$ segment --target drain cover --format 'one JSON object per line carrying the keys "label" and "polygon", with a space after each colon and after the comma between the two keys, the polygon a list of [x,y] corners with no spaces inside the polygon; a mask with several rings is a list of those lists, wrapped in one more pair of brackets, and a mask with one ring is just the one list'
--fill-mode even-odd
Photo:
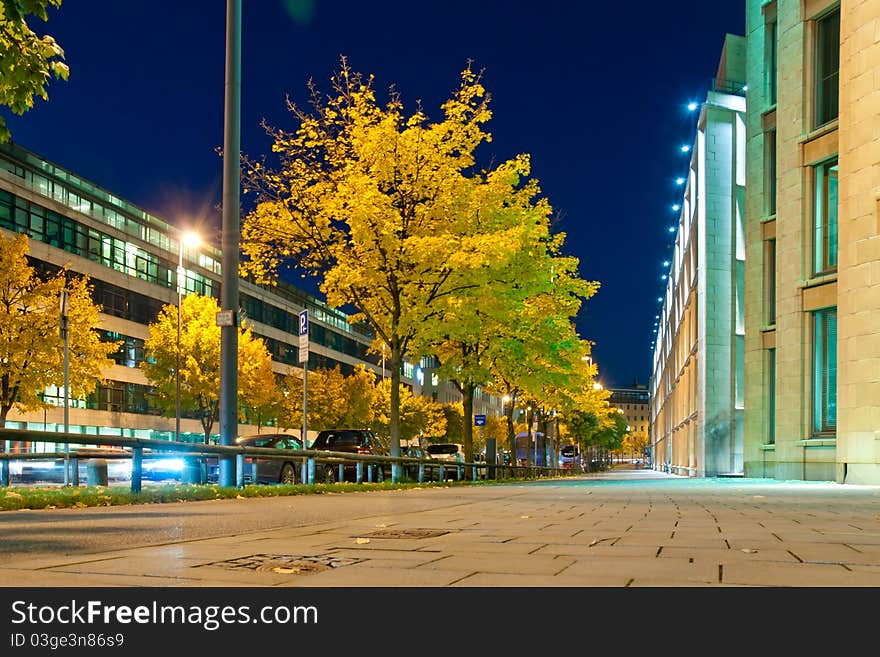
{"label": "drain cover", "polygon": [[382,529],[366,534],[361,535],[370,538],[383,538],[414,539],[430,538],[444,535],[450,532],[447,530],[425,529]]}
{"label": "drain cover", "polygon": [[355,558],[340,558],[327,555],[306,556],[302,555],[267,554],[258,554],[202,565],[217,566],[233,569],[246,569],[258,572],[266,572],[282,574],[311,574],[357,563],[364,560]]}

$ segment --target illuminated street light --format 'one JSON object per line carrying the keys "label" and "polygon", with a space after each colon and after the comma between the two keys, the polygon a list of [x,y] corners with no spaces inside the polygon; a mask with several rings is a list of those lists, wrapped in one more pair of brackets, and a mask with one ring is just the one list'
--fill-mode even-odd
{"label": "illuminated street light", "polygon": [[680,148],[680,149],[682,153],[686,153],[690,151],[690,146],[688,145],[682,145]]}
{"label": "illuminated street light", "polygon": [[674,204],[671,206],[673,211],[679,211],[681,208],[680,204]]}
{"label": "illuminated street light", "polygon": [[594,382],[592,387],[593,387],[594,390],[602,390],[603,388],[602,384],[598,382]]}
{"label": "illuminated street light", "polygon": [[680,177],[676,179],[676,185],[683,185],[685,181],[685,178],[681,177]]}
{"label": "illuminated street light", "polygon": [[673,226],[670,226],[668,229],[668,230],[670,233],[674,233],[676,230],[677,229]]}
{"label": "illuminated street light", "polygon": [[666,274],[662,274],[664,275],[661,275],[661,279],[664,280],[668,279]]}
{"label": "illuminated street light", "polygon": [[176,440],[180,442],[181,406],[180,379],[181,324],[181,310],[182,298],[184,293],[183,284],[184,280],[183,253],[184,247],[191,248],[197,248],[201,243],[201,239],[198,234],[190,231],[186,231],[181,236],[179,240],[179,264],[177,272],[177,290],[178,294],[177,313],[177,336],[176,359],[176,368],[175,372],[176,380]]}
{"label": "illuminated street light", "polygon": [[687,109],[690,111],[695,111],[699,105],[695,102],[691,102],[687,105]]}
{"label": "illuminated street light", "polygon": [[668,267],[670,264],[671,263],[667,260],[668,261],[664,261],[663,264],[664,267]]}

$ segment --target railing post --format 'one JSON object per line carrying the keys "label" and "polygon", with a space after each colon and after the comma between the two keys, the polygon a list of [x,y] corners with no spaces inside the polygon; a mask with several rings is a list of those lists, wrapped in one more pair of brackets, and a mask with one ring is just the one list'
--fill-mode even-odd
{"label": "railing post", "polygon": [[445,469],[443,464],[440,464],[439,469],[439,481],[445,481]]}
{"label": "railing post", "polygon": [[70,473],[71,480],[71,484],[74,488],[79,486],[79,478],[78,459],[73,457],[70,461],[71,472]]}
{"label": "railing post", "polygon": [[[236,454],[236,488],[241,490],[244,486],[244,478],[245,454]],[[256,483],[256,477],[254,477],[254,483]]]}
{"label": "railing post", "polygon": [[425,468],[424,463],[419,463],[418,472],[418,480],[419,484],[424,482],[424,478]]}
{"label": "railing post", "polygon": [[140,493],[142,488],[142,463],[143,449],[140,447],[135,447],[132,451],[132,463],[131,486],[131,493]]}
{"label": "railing post", "polygon": [[363,483],[364,465],[363,461],[357,461],[356,466],[356,483],[360,484]]}
{"label": "railing post", "polygon": [[373,481],[373,476],[374,468],[373,464],[368,463],[367,466],[367,479],[368,483],[372,483]]}
{"label": "railing post", "polygon": [[10,470],[9,459],[3,459],[0,463],[0,487],[8,487],[10,484]]}
{"label": "railing post", "polygon": [[472,480],[475,481],[477,480],[477,468],[476,466],[472,466]]}
{"label": "railing post", "polygon": [[344,463],[340,463],[338,467],[338,479],[339,483],[344,482]]}
{"label": "railing post", "polygon": [[308,457],[307,462],[307,482],[310,486],[315,484],[315,479],[316,465],[314,457]]}

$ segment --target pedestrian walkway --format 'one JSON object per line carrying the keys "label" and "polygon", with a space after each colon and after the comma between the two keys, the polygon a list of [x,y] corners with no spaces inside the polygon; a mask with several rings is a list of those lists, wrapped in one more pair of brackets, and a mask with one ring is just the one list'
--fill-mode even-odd
{"label": "pedestrian walkway", "polygon": [[[598,475],[514,484],[127,507],[124,514],[95,509],[0,514],[0,529],[10,542],[32,534],[41,514],[53,514],[51,526],[41,526],[48,536],[57,531],[68,545],[76,544],[76,532],[101,532],[114,547],[105,550],[96,545],[63,553],[18,553],[2,558],[0,580],[6,586],[284,586],[555,587],[880,586],[880,487],[733,478],[689,479],[646,470],[615,469]],[[147,513],[162,514],[166,523],[201,523],[222,528],[222,535],[176,540],[136,524]],[[278,525],[269,529],[238,529],[226,514],[241,513],[243,504],[250,518],[263,514]],[[132,533],[122,548],[113,531]]]}

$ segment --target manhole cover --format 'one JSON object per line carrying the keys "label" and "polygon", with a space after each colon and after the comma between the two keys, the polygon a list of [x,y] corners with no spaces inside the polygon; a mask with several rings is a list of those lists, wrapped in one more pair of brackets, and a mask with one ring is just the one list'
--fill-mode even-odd
{"label": "manhole cover", "polygon": [[306,556],[302,555],[267,554],[258,554],[202,565],[217,566],[232,569],[246,569],[258,572],[265,572],[281,574],[311,574],[357,563],[364,560],[353,558],[340,558],[327,555]]}
{"label": "manhole cover", "polygon": [[414,539],[430,538],[444,535],[449,533],[449,530],[424,529],[382,529],[367,534],[363,534],[364,537],[373,538],[383,538]]}

